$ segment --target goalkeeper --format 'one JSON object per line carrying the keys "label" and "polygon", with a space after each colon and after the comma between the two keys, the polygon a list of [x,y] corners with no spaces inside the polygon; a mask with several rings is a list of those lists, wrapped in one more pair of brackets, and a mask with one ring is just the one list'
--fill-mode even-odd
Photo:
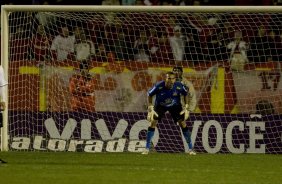
{"label": "goalkeeper", "polygon": [[[192,149],[191,138],[190,132],[189,132],[185,122],[189,116],[188,93],[188,88],[180,82],[176,81],[176,75],[172,72],[168,72],[166,75],[166,79],[154,85],[148,92],[148,114],[147,119],[150,123],[147,133],[146,144],[146,149],[141,154],[148,154],[149,152],[151,141],[154,135],[155,130],[158,120],[162,120],[161,119],[167,111],[170,113],[174,121],[179,124],[181,128],[186,141],[189,147],[189,155],[197,155]],[[181,95],[185,98],[183,98],[185,104],[186,105],[182,106],[181,101]],[[155,95],[155,102],[153,106],[153,98]]]}
{"label": "goalkeeper", "polygon": [[[5,99],[4,87],[8,84],[5,79],[4,76],[4,71],[2,66],[0,66],[0,129],[3,125],[3,116],[2,112],[4,111],[6,107],[5,101],[6,97]],[[8,163],[4,161],[5,160],[0,159],[0,163]]]}

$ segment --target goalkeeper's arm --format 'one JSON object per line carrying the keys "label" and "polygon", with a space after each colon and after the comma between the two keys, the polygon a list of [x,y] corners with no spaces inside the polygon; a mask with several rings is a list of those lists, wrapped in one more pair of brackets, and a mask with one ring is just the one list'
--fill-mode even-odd
{"label": "goalkeeper's arm", "polygon": [[190,113],[189,106],[188,101],[189,103],[189,95],[188,93],[185,97],[184,95],[184,101],[185,105],[183,107],[182,112],[181,110],[180,115],[184,115],[184,121],[186,121],[189,117]]}
{"label": "goalkeeper's arm", "polygon": [[153,98],[152,96],[148,96],[148,112],[147,119],[149,122],[153,122],[154,121],[154,117],[158,117],[158,115],[155,111],[154,109],[154,105],[152,104]]}

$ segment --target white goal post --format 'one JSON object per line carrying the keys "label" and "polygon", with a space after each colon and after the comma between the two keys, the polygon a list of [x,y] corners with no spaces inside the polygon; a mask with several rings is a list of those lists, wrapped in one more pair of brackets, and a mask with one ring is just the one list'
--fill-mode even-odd
{"label": "white goal post", "polygon": [[[3,126],[1,130],[1,151],[38,151],[133,152],[143,152],[146,137],[145,132],[148,126],[146,115],[147,106],[146,93],[153,84],[161,80],[165,72],[170,71],[175,66],[183,67],[183,77],[188,79],[195,88],[197,99],[197,106],[187,122],[188,127],[192,134],[192,142],[197,152],[210,153],[282,153],[282,126],[280,122],[282,115],[282,87],[280,83],[281,69],[280,65],[282,46],[275,38],[282,37],[282,9],[278,6],[102,6],[73,6],[1,5],[1,61],[9,87],[5,89],[7,106],[3,114]],[[183,152],[188,150],[179,127],[173,123],[170,116],[166,116],[158,125],[152,144],[157,152]],[[71,82],[73,76],[77,77],[78,69],[86,59],[90,67],[90,73],[95,79],[92,88],[82,94],[84,98],[73,100]],[[79,104],[85,106],[85,109],[75,111]]]}

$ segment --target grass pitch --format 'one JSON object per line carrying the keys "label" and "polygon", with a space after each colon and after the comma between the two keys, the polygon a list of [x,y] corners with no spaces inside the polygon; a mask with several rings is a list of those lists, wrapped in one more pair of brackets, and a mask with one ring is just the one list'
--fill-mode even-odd
{"label": "grass pitch", "polygon": [[0,158],[8,162],[8,164],[0,164],[0,184],[97,184],[113,184],[117,183],[126,184],[142,183],[147,184],[174,184],[179,183],[204,184],[282,184],[282,155],[248,154],[199,154],[195,156],[191,156],[184,154],[174,154],[154,153],[147,155],[143,155],[135,153],[75,153],[19,152],[0,152]]}

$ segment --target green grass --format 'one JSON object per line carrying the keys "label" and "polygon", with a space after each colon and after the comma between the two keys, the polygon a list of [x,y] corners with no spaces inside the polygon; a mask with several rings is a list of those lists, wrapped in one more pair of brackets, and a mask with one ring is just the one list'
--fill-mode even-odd
{"label": "green grass", "polygon": [[0,164],[0,184],[83,184],[112,184],[116,183],[127,184],[139,183],[150,184],[182,183],[197,184],[268,184],[282,184],[282,155],[246,154],[199,154],[196,156],[191,156],[184,154],[175,154],[153,153],[148,155],[144,155],[132,153],[63,153],[31,152],[0,152],[0,158],[7,161],[9,164]]}

